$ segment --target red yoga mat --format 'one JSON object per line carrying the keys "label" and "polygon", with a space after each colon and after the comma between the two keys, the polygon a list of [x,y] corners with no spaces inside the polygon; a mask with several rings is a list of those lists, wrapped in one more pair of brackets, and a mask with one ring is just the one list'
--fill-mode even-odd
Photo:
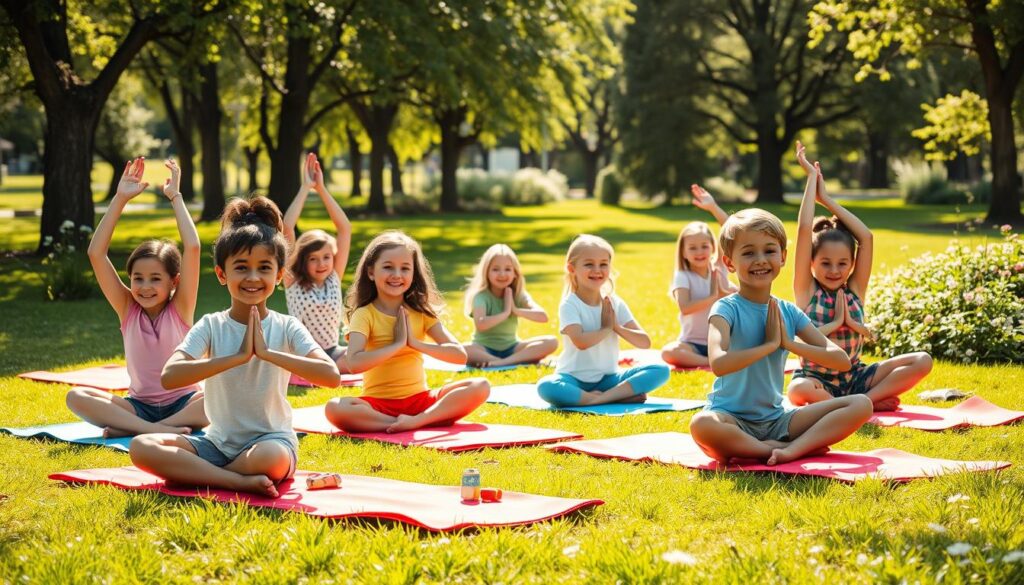
{"label": "red yoga mat", "polygon": [[[661,350],[649,349],[643,350],[639,349],[621,350],[620,352],[619,365],[627,367],[655,363],[660,363],[665,364],[661,356]],[[672,371],[680,372],[693,371],[704,371],[711,372],[710,366],[684,367],[680,367],[668,364],[672,369]],[[800,363],[798,359],[791,358],[786,360],[785,367],[785,373],[791,373],[800,368]]]}
{"label": "red yoga mat", "polygon": [[472,423],[458,423],[448,426],[432,427],[390,434],[385,432],[367,433],[345,433],[330,423],[325,416],[323,406],[293,409],[293,427],[296,432],[333,435],[384,442],[406,446],[418,446],[453,452],[481,449],[487,447],[507,447],[533,445],[582,438],[580,434],[565,431],[526,426]]}
{"label": "red yoga mat", "polygon": [[127,490],[151,490],[178,497],[198,497],[217,501],[280,509],[322,518],[372,518],[392,520],[432,531],[450,531],[473,527],[494,527],[527,525],[567,515],[577,510],[604,504],[600,499],[570,499],[504,491],[501,503],[462,502],[459,486],[441,486],[354,475],[343,475],[340,489],[310,490],[306,489],[306,477],[313,472],[297,471],[293,479],[282,482],[278,487],[281,496],[277,498],[218,489],[189,487],[170,487],[160,478],[132,466],[117,468],[89,469],[52,474],[49,479],[79,484],[106,484]]}
{"label": "red yoga mat", "polygon": [[118,392],[127,391],[130,385],[130,380],[125,366],[113,364],[63,372],[36,371],[19,374],[18,377],[43,382],[67,384],[75,386],[84,386],[112,392]]}
{"label": "red yoga mat", "polygon": [[[363,382],[363,378],[362,374],[341,374],[341,378],[339,386],[361,386]],[[319,386],[295,374],[292,374],[289,381],[289,385],[293,385],[303,387],[319,387]]]}
{"label": "red yoga mat", "polygon": [[891,427],[895,426],[930,431],[934,431],[973,426],[984,427],[1005,425],[1024,418],[1024,411],[1013,411],[995,405],[978,396],[974,396],[951,408],[941,408],[913,405],[901,405],[897,410],[876,412],[868,422],[880,426]]}
{"label": "red yoga mat", "polygon": [[959,461],[925,457],[894,449],[880,449],[864,452],[832,451],[823,455],[808,457],[780,465],[770,466],[756,462],[733,464],[723,467],[702,452],[689,434],[667,432],[632,435],[608,439],[576,441],[545,447],[551,451],[580,453],[602,458],[666,463],[703,470],[775,472],[782,474],[816,476],[851,482],[871,478],[900,482],[966,471],[974,472],[991,471],[1008,467],[1011,463],[1003,461]]}

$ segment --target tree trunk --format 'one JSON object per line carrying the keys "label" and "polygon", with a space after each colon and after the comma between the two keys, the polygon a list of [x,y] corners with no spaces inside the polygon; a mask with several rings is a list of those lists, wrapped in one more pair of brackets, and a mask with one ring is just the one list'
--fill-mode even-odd
{"label": "tree trunk", "polygon": [[308,66],[310,59],[310,38],[301,36],[296,36],[289,39],[287,51],[287,67],[284,86],[288,91],[281,96],[277,132],[277,145],[270,151],[271,165],[271,173],[268,195],[283,211],[291,202],[301,182],[301,164],[306,117],[309,106],[311,82]]}
{"label": "tree trunk", "polygon": [[[61,236],[60,227],[66,221],[71,221],[75,226],[74,239],[80,243],[85,243],[78,226],[94,226],[95,214],[90,175],[92,169],[94,133],[103,105],[103,101],[73,94],[46,108],[46,123],[43,165],[44,171],[42,216],[41,220],[39,253],[46,253],[51,246],[44,244],[47,236],[58,242]],[[116,175],[121,166],[117,166],[114,171]]]}
{"label": "tree trunk", "polygon": [[399,159],[395,150],[390,144],[388,155],[390,171],[391,185],[391,190],[392,194],[399,193],[404,193],[402,182],[402,170]]}
{"label": "tree trunk", "polygon": [[890,184],[888,172],[889,146],[888,136],[881,132],[876,132],[868,131],[868,150],[867,154],[868,168],[867,188],[878,189],[888,188]]}
{"label": "tree trunk", "polygon": [[391,127],[398,110],[397,105],[385,105],[383,106],[370,106],[365,117],[364,126],[371,139],[370,166],[369,170],[370,178],[370,194],[367,207],[368,211],[376,213],[387,213],[387,208],[384,190],[383,169],[389,148],[389,136]]}
{"label": "tree trunk", "polygon": [[758,132],[758,191],[756,203],[783,203],[783,189],[781,169],[781,161],[784,151],[781,143],[775,136],[774,130]]}
{"label": "tree trunk", "polygon": [[355,134],[350,128],[346,127],[346,134],[348,142],[349,154],[349,159],[352,177],[352,182],[351,197],[362,196],[361,184],[363,167],[363,153],[361,152],[359,143]]}
{"label": "tree trunk", "polygon": [[482,144],[478,143],[478,147],[480,152],[481,158],[481,169],[490,172],[490,150]]}
{"label": "tree trunk", "polygon": [[582,156],[584,164],[584,173],[586,197],[591,198],[595,197],[596,191],[596,183],[598,172],[600,153],[596,151],[592,151],[588,149],[583,149],[579,151]]}
{"label": "tree trunk", "polygon": [[250,194],[258,190],[258,165],[261,148],[257,146],[251,148],[246,146],[243,150],[247,163],[248,179],[247,186]]}
{"label": "tree trunk", "polygon": [[991,152],[991,167],[993,172],[992,193],[986,220],[989,224],[1000,223],[1021,223],[1024,218],[1021,213],[1021,183],[1017,165],[1017,152],[1015,142],[1012,103],[1013,90],[1005,93],[987,96],[989,108],[988,118],[992,135]]}
{"label": "tree trunk", "polygon": [[201,161],[203,176],[203,206],[200,221],[211,221],[219,218],[224,208],[225,198],[221,164],[221,129],[222,113],[219,100],[219,89],[216,62],[202,65],[200,72],[202,79],[197,107],[202,153]]}
{"label": "tree trunk", "polygon": [[436,118],[440,127],[441,135],[440,153],[441,157],[441,184],[440,211],[456,211],[460,208],[457,187],[457,171],[462,148],[462,140],[460,134],[460,127],[465,117],[465,111],[460,109],[441,111]]}

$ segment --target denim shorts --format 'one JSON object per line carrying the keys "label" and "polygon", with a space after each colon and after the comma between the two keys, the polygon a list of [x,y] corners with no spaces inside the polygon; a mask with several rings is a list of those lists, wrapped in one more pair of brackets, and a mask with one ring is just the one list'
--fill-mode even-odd
{"label": "denim shorts", "polygon": [[681,339],[677,342],[681,344],[686,344],[694,349],[696,353],[704,357],[708,357],[708,347],[707,345]]}
{"label": "denim shorts", "polygon": [[[206,436],[182,435],[193,447],[200,458],[218,467],[224,467],[230,464],[236,458],[230,458],[226,455]],[[275,432],[258,435],[246,443],[238,453],[242,453],[258,443],[266,441],[275,441],[286,447],[290,457],[291,463],[286,478],[292,477],[297,467],[297,450],[291,439],[294,436],[290,433]]]}
{"label": "denim shorts", "polygon": [[493,356],[497,358],[502,359],[509,357],[514,354],[516,349],[519,344],[517,342],[508,348],[503,350],[499,350],[495,349],[485,346],[483,346],[486,351]]}
{"label": "denim shorts", "polygon": [[136,416],[148,422],[155,423],[159,422],[175,414],[185,408],[190,400],[197,392],[191,392],[170,403],[162,405],[154,405],[132,397],[126,397],[126,400],[131,404],[134,409]]}
{"label": "denim shorts", "polygon": [[861,362],[849,372],[843,372],[839,378],[806,369],[801,369],[794,373],[793,378],[809,378],[819,381],[827,392],[834,397],[840,397],[859,394],[865,394],[871,389],[870,385],[879,364],[875,363],[866,365]]}
{"label": "denim shorts", "polygon": [[757,422],[748,421],[725,411],[718,411],[731,416],[742,431],[760,441],[768,440],[787,441],[790,439],[789,434],[789,427],[791,420],[797,409],[784,410],[782,415],[773,420]]}

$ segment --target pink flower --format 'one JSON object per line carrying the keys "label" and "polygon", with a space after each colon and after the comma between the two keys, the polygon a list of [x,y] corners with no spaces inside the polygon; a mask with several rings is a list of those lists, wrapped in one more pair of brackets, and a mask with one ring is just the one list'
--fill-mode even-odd
{"label": "pink flower", "polygon": [[1015,264],[1013,268],[1015,272],[1019,272],[1024,271],[1024,262],[1019,262]]}
{"label": "pink flower", "polygon": [[975,295],[974,293],[969,291],[963,294],[963,297],[965,301],[970,302],[974,300]]}

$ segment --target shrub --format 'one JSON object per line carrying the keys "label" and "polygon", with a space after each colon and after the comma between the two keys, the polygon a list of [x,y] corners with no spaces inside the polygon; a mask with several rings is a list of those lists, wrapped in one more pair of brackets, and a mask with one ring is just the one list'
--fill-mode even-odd
{"label": "shrub", "polygon": [[738,202],[743,200],[745,193],[745,188],[734,181],[721,177],[712,177],[705,180],[702,186],[719,202],[726,201]]}
{"label": "shrub", "polygon": [[546,172],[536,168],[524,168],[516,171],[512,176],[511,188],[503,195],[502,202],[507,205],[516,206],[543,205],[564,199],[568,193],[568,178],[557,170],[551,169]]}
{"label": "shrub", "polygon": [[90,226],[84,225],[76,227],[72,221],[65,221],[60,228],[59,240],[54,243],[50,235],[44,240],[44,244],[52,244],[51,252],[42,260],[42,278],[47,299],[52,301],[77,300],[88,298],[92,294],[93,280],[88,274],[89,264],[84,249],[92,230]]}
{"label": "shrub", "polygon": [[873,289],[878,292],[869,312],[868,325],[876,335],[873,344],[887,356],[914,351],[926,351],[941,358],[964,362],[1024,362],[1024,240],[1003,226],[1004,242],[971,247],[953,244],[942,254],[927,253],[880,279]]}
{"label": "shrub", "polygon": [[896,160],[893,166],[901,196],[906,203],[929,204],[961,204],[967,202],[967,194],[953,186],[947,179],[948,175],[945,166],[940,163],[930,163],[926,162],[912,163]]}
{"label": "shrub", "polygon": [[[544,204],[563,199],[568,194],[568,182],[565,176],[555,170],[543,171],[533,168],[525,168],[512,173],[504,172],[488,172],[481,169],[460,169],[456,172],[460,206],[467,211],[495,211],[503,205],[519,206]],[[439,174],[429,182],[422,197],[414,198],[434,209],[438,206],[441,187]],[[398,205],[392,204],[395,210],[400,211]]]}
{"label": "shrub", "polygon": [[615,206],[619,205],[625,186],[625,182],[623,177],[614,164],[607,166],[600,171],[596,179],[596,189],[598,198],[602,204]]}

